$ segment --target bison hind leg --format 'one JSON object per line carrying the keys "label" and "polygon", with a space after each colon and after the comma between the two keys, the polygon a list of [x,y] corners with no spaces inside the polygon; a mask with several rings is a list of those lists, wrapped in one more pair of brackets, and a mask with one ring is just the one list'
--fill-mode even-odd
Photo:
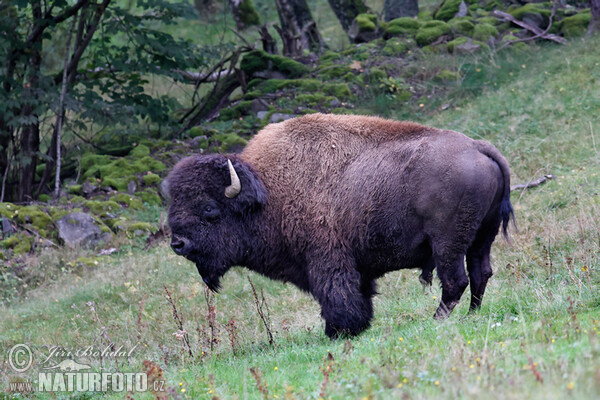
{"label": "bison hind leg", "polygon": [[496,222],[488,223],[484,222],[477,234],[475,240],[468,250],[466,255],[467,261],[467,267],[469,276],[471,295],[470,311],[474,311],[480,308],[483,296],[489,279],[493,273],[491,266],[490,259],[491,246],[494,241],[499,229],[500,223],[500,218]]}

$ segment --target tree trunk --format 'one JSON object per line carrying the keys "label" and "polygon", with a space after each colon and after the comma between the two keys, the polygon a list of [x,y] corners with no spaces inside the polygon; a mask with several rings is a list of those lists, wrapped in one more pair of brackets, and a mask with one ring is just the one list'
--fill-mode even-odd
{"label": "tree trunk", "polygon": [[256,10],[254,5],[253,0],[229,0],[229,3],[235,23],[238,30],[243,30],[251,26],[260,25],[260,17]]}
{"label": "tree trunk", "polygon": [[327,47],[322,38],[313,19],[307,4],[305,0],[275,0],[280,21],[281,27],[278,31],[282,37],[284,47],[283,54],[287,56],[294,57],[301,55],[304,49],[308,49],[313,52],[320,53]]}
{"label": "tree trunk", "polygon": [[592,15],[588,28],[586,36],[590,36],[596,32],[600,31],[600,0],[590,0],[591,15]]}
{"label": "tree trunk", "polygon": [[362,13],[368,13],[370,10],[363,2],[362,0],[328,0],[331,7],[337,17],[345,32],[348,33],[353,21],[356,16]]}
{"label": "tree trunk", "polygon": [[389,21],[397,18],[404,17],[414,17],[418,15],[418,0],[385,0],[384,9],[385,21]]}

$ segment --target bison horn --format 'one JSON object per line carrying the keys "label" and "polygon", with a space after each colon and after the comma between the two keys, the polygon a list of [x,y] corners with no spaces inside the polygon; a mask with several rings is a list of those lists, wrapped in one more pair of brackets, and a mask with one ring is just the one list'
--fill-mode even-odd
{"label": "bison horn", "polygon": [[227,186],[225,190],[225,196],[228,198],[234,198],[240,193],[241,189],[241,185],[240,180],[230,160],[228,160],[228,164],[230,175],[231,181],[231,185]]}

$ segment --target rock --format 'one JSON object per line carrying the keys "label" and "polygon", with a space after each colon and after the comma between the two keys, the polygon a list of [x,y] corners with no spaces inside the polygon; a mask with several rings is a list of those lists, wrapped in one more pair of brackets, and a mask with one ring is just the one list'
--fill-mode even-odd
{"label": "rock", "polygon": [[269,111],[260,111],[258,112],[257,113],[257,118],[261,119],[261,120],[265,118],[267,116],[268,112]]}
{"label": "rock", "polygon": [[283,121],[296,117],[296,115],[290,114],[276,113],[271,114],[270,123],[275,123]]}
{"label": "rock", "polygon": [[3,237],[6,237],[11,235],[15,233],[16,231],[11,222],[8,218],[1,217],[1,226]]}
{"label": "rock", "polygon": [[137,184],[136,182],[132,180],[127,185],[127,189],[128,193],[132,195],[136,192],[137,188]]}
{"label": "rock", "polygon": [[191,139],[188,143],[191,148],[196,150],[199,149],[203,150],[203,148],[207,146],[208,141],[208,137],[206,135],[202,135],[200,136],[196,136]]}
{"label": "rock", "polygon": [[268,104],[264,99],[257,98],[257,99],[252,100],[250,107],[251,112],[256,114],[261,111],[265,111],[268,110],[269,105]]}
{"label": "rock", "polygon": [[341,102],[337,99],[332,99],[330,103],[330,106],[334,108],[339,107],[341,106]]}
{"label": "rock", "polygon": [[88,196],[98,189],[98,187],[92,184],[90,181],[87,180],[83,183],[82,188],[82,192],[87,196]]}
{"label": "rock", "polygon": [[458,11],[455,15],[454,17],[464,17],[468,15],[468,9],[466,4],[464,0],[460,3]]}
{"label": "rock", "polygon": [[58,228],[58,237],[67,247],[76,247],[81,246],[92,247],[102,242],[108,241],[112,238],[112,234],[108,232],[103,233],[95,223],[94,219],[91,215],[80,212],[77,212],[66,215],[55,222]]}
{"label": "rock", "polygon": [[167,179],[164,179],[160,184],[159,186],[159,190],[161,195],[164,199],[170,199],[169,192],[169,183]]}

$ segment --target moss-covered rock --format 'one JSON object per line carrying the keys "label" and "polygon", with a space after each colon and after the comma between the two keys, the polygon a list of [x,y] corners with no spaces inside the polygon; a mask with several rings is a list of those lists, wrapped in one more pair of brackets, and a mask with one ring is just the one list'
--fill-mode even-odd
{"label": "moss-covered rock", "polygon": [[12,249],[14,254],[22,254],[30,252],[34,241],[33,237],[27,234],[21,232],[10,237],[0,241],[0,248],[8,249]]}
{"label": "moss-covered rock", "polygon": [[514,43],[510,43],[509,48],[510,48],[518,52],[523,52],[527,51],[528,47],[526,43],[519,41],[519,38],[511,34],[506,34],[508,35],[503,36],[501,42],[502,46],[503,45],[509,42],[513,42]]}
{"label": "moss-covered rock", "polygon": [[474,29],[474,25],[469,18],[454,18],[448,22],[453,32],[465,35],[470,35]]}
{"label": "moss-covered rock", "polygon": [[329,50],[327,50],[321,55],[320,60],[320,64],[323,65],[341,59],[341,55],[339,53]]}
{"label": "moss-covered rock", "polygon": [[415,37],[416,41],[419,46],[424,46],[432,43],[436,40],[443,35],[450,33],[451,29],[449,25],[442,21],[437,21],[435,20],[427,22],[421,26],[417,33]]}
{"label": "moss-covered rock", "polygon": [[551,14],[551,10],[548,5],[550,3],[528,3],[523,6],[510,10],[509,8],[508,13],[517,19],[522,20],[529,15],[540,15],[545,18],[546,24]]}
{"label": "moss-covered rock", "polygon": [[331,101],[336,100],[336,98],[332,96],[327,96],[322,93],[317,92],[313,94],[300,94],[295,97],[295,101],[302,104],[305,104],[312,107],[320,105],[327,105],[331,103]]}
{"label": "moss-covered rock", "polygon": [[291,78],[302,76],[308,72],[308,67],[290,58],[277,55],[269,54],[261,50],[253,50],[244,56],[240,64],[240,68],[250,76],[259,71],[271,70],[280,72]]}
{"label": "moss-covered rock", "polygon": [[247,115],[252,104],[252,100],[246,100],[238,103],[227,108],[225,108],[220,111],[220,115],[219,120],[228,120],[237,119],[245,115]]}
{"label": "moss-covered rock", "polygon": [[391,38],[386,41],[385,45],[382,49],[382,54],[388,56],[399,56],[405,54],[412,46],[412,42],[399,38]]}
{"label": "moss-covered rock", "polygon": [[134,196],[130,195],[127,193],[118,193],[114,198],[115,201],[121,204],[124,204],[128,206],[128,208],[136,210],[140,210],[144,208],[142,201]]}
{"label": "moss-covered rock", "polygon": [[68,193],[71,194],[76,195],[80,195],[83,193],[82,190],[82,185],[78,184],[72,184],[68,189]]}
{"label": "moss-covered rock", "polygon": [[147,145],[140,144],[139,145],[132,149],[130,153],[131,156],[136,157],[141,157],[148,156],[150,153],[150,149]]}
{"label": "moss-covered rock", "polygon": [[351,96],[351,91],[346,83],[334,83],[330,84],[325,84],[322,88],[323,92],[327,94],[338,98],[339,99],[343,99],[347,98]]}
{"label": "moss-covered rock", "polygon": [[434,18],[438,20],[448,21],[454,17],[457,13],[459,11],[459,7],[463,0],[445,0],[440,7],[434,14]]}
{"label": "moss-covered rock", "polygon": [[469,38],[463,37],[459,37],[451,41],[446,44],[448,52],[453,53],[457,47],[467,43],[468,39]]}
{"label": "moss-covered rock", "polygon": [[388,38],[396,36],[405,35],[414,35],[422,24],[421,21],[408,17],[401,17],[390,21],[385,25],[384,30],[384,38]]}
{"label": "moss-covered rock", "polygon": [[116,212],[121,210],[121,206],[117,202],[110,200],[106,201],[94,200],[88,200],[83,203],[83,206],[87,208],[94,214],[98,215],[102,215],[106,213],[111,213]]}
{"label": "moss-covered rock", "polygon": [[224,152],[238,152],[242,150],[245,146],[247,144],[247,140],[234,133],[222,133],[215,135],[212,139],[217,143],[220,150]]}
{"label": "moss-covered rock", "polygon": [[151,205],[162,205],[162,200],[156,191],[144,191],[136,194],[142,199],[144,203]]}
{"label": "moss-covered rock", "polygon": [[498,31],[493,25],[482,23],[483,24],[478,24],[474,27],[472,35],[473,39],[484,42],[488,41],[492,37],[498,35]]}
{"label": "moss-covered rock", "polygon": [[376,31],[377,27],[377,16],[373,14],[366,13],[362,13],[355,16],[355,20],[358,26],[359,33],[362,32],[372,32]]}
{"label": "moss-covered rock", "polygon": [[566,17],[562,20],[561,25],[561,31],[565,37],[569,38],[583,36],[586,32],[589,24],[591,20],[591,13],[588,9],[584,11],[572,16]]}
{"label": "moss-covered rock", "polygon": [[38,196],[38,200],[41,202],[47,202],[51,200],[51,196],[48,194],[41,194]]}
{"label": "moss-covered rock", "polygon": [[47,210],[43,207],[35,205],[31,205],[27,206],[22,206],[15,212],[15,216],[18,222],[22,224],[28,224],[43,237],[46,237],[52,230],[54,224]]}
{"label": "moss-covered rock", "polygon": [[157,184],[161,182],[162,179],[161,179],[159,175],[153,173],[149,173],[145,175],[143,175],[142,179],[145,185],[148,186],[152,186]]}

